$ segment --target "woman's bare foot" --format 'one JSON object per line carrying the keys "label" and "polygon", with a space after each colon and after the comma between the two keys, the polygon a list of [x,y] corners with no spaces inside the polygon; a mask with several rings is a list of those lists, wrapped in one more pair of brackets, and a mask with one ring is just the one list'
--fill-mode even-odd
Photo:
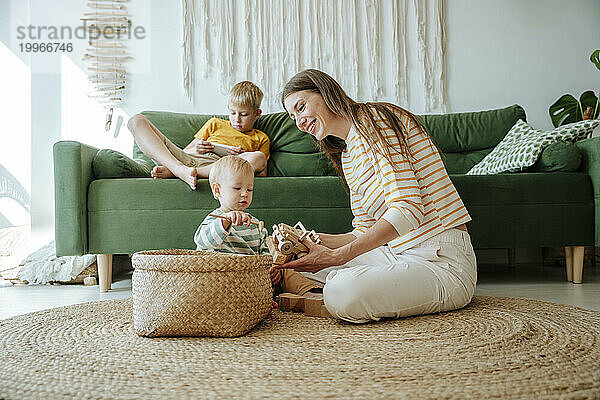
{"label": "woman's bare foot", "polygon": [[176,177],[167,167],[163,166],[156,166],[152,169],[151,174],[151,176],[155,179],[163,179],[174,178]]}

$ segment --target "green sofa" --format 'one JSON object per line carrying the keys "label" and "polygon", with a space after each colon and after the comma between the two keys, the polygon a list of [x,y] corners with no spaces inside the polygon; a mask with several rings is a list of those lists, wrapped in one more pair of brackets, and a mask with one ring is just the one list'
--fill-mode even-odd
{"label": "green sofa", "polygon": [[[588,139],[577,143],[583,159],[579,170],[572,172],[532,172],[479,176],[464,174],[495,147],[519,118],[525,120],[525,112],[519,105],[502,109],[469,113],[419,116],[443,154],[449,174],[473,219],[468,228],[475,248],[500,248],[554,246],[593,246],[599,244],[600,200],[600,138]],[[111,150],[100,150],[75,141],[61,141],[54,144],[55,232],[57,255],[100,254],[101,275],[105,275],[113,254],[130,254],[143,249],[194,248],[193,233],[204,217],[219,205],[210,192],[208,180],[200,180],[195,191],[177,179],[155,180],[148,177],[154,164],[134,146],[133,160]],[[278,222],[293,224],[300,220],[309,228],[321,232],[337,233],[350,231],[352,218],[348,198],[327,158],[318,151],[310,137],[300,132],[285,112],[260,116],[255,125],[271,138],[271,157],[268,164],[268,178],[256,178],[254,199],[249,211],[270,226]],[[212,116],[148,111],[143,113],[155,126],[181,148],[191,141],[194,134]],[[110,277],[100,276],[101,291],[110,286]]]}

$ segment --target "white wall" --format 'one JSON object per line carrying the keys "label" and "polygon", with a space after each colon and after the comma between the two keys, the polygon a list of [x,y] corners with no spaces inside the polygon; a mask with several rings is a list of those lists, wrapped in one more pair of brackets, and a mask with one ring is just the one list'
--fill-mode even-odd
{"label": "white wall", "polygon": [[[578,95],[587,89],[599,89],[600,73],[588,60],[592,51],[600,47],[600,2],[596,0],[573,0],[568,2],[557,0],[451,0],[447,6],[447,50],[449,111],[458,112],[502,107],[517,103],[525,108],[530,123],[539,128],[551,128],[547,108],[563,93]],[[53,217],[53,196],[51,143],[62,138],[72,138],[100,147],[110,147],[130,153],[131,140],[125,127],[117,139],[103,130],[104,110],[87,101],[80,91],[85,64],[80,60],[86,46],[79,45],[73,54],[67,54],[68,60],[47,62],[42,59],[33,68],[32,85],[31,174],[33,225],[41,231],[51,232]],[[128,44],[135,61],[130,69],[129,92],[121,113],[125,118],[141,110],[166,110],[182,112],[221,113],[225,110],[226,96],[218,92],[217,80],[197,78],[195,104],[190,104],[185,98],[182,86],[181,48],[182,38],[182,11],[180,1],[132,1],[129,8],[134,24],[144,26],[148,34],[146,40],[132,41]],[[76,26],[84,11],[86,2],[29,0],[32,4],[31,23],[41,25],[55,24]],[[421,114],[424,110],[420,87],[420,76],[414,62],[410,64],[411,85],[409,110]],[[0,41],[12,44],[11,48],[17,55],[13,23],[11,19],[11,29],[0,28]],[[10,12],[20,0],[0,0],[0,13]],[[2,143],[8,143],[8,134],[2,130]],[[384,24],[384,35],[391,35],[390,27]],[[11,164],[8,160],[0,159],[1,164]],[[0,15],[0,21],[6,20],[6,15]],[[16,162],[9,168],[20,168]],[[386,100],[395,101],[388,93]]]}
{"label": "white wall", "polygon": [[543,129],[552,127],[547,108],[563,94],[570,93],[578,97],[586,90],[594,89],[597,93],[600,88],[600,73],[589,60],[592,51],[600,47],[600,0],[573,0],[568,2],[557,0],[457,0],[448,2],[448,24],[449,103],[452,111],[465,111],[497,107],[518,103],[524,107],[530,123],[535,127]]}

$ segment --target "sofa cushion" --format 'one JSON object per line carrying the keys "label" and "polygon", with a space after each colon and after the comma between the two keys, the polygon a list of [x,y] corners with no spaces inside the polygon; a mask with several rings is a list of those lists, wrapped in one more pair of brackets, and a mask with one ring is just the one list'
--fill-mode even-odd
{"label": "sofa cushion", "polygon": [[598,125],[600,121],[596,120],[588,120],[562,126],[549,131],[537,130],[522,121],[517,121],[503,140],[480,162],[473,167],[467,174],[493,174],[497,173],[521,171],[534,164],[537,160],[544,148],[559,140],[576,141],[588,137]]}
{"label": "sofa cushion", "polygon": [[492,175],[449,175],[473,220],[467,226],[474,240],[473,245],[480,248],[556,246],[563,246],[567,243],[583,245],[594,245],[594,203],[592,182],[589,175],[579,172],[529,172]]}
{"label": "sofa cushion", "polygon": [[109,149],[102,149],[97,152],[92,161],[92,167],[94,175],[99,179],[112,178],[122,178],[149,177],[154,164],[150,161],[142,159],[137,159],[133,160],[121,153],[117,151]]}
{"label": "sofa cushion", "polygon": [[[207,179],[199,179],[196,190],[192,190],[184,183],[176,179],[165,179],[138,178],[134,179],[97,179],[90,184],[88,195],[88,218],[90,253],[101,253],[109,249],[114,253],[163,248],[195,248],[193,237],[195,230],[209,212],[217,208],[220,204],[213,198]],[[247,211],[263,221],[270,232],[273,224],[283,222],[293,225],[300,220],[307,228],[322,232],[338,233],[350,231],[352,218],[348,197],[337,177],[327,176],[323,177],[303,177],[289,178],[273,177],[255,179],[253,203]],[[148,221],[152,221],[152,230],[148,231]]]}
{"label": "sofa cushion", "polygon": [[423,115],[419,118],[438,147],[444,153],[456,153],[493,148],[503,139],[514,124],[519,120],[526,120],[525,112],[521,106],[514,105],[506,108],[475,112],[434,115]]}
{"label": "sofa cushion", "polygon": [[506,108],[475,112],[432,115],[425,115],[419,116],[421,121],[442,153],[447,171],[451,174],[464,174],[480,161],[503,139],[514,124],[520,119],[525,120],[525,112],[521,106],[514,105]]}
{"label": "sofa cushion", "polygon": [[536,162],[526,171],[535,172],[557,172],[555,171],[569,172],[576,171],[580,165],[582,157],[581,152],[577,146],[573,143],[560,140],[554,143],[544,149]]}
{"label": "sofa cushion", "polygon": [[258,118],[255,124],[256,128],[264,132],[269,136],[271,143],[271,153],[281,152],[279,151],[298,154],[309,154],[319,152],[318,148],[310,135],[302,132],[296,127],[295,123],[285,111],[278,113],[266,114]]}
{"label": "sofa cushion", "polygon": [[325,154],[320,152],[307,154],[285,152],[281,151],[270,154],[272,155],[267,165],[267,175],[270,177],[290,177],[307,176],[336,175],[336,171],[328,158]]}

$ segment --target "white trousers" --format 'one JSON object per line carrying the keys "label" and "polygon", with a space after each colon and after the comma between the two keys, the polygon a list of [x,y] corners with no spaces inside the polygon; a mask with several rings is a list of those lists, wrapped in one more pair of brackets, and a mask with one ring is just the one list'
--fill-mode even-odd
{"label": "white trousers", "polygon": [[324,304],[332,316],[349,322],[362,323],[387,317],[395,318],[453,310],[466,306],[471,300],[475,290],[477,276],[475,256],[468,233],[458,229],[449,229],[398,255],[393,253],[388,246],[382,246],[357,257],[344,265],[327,268],[316,273],[303,273],[306,277],[323,284]]}

